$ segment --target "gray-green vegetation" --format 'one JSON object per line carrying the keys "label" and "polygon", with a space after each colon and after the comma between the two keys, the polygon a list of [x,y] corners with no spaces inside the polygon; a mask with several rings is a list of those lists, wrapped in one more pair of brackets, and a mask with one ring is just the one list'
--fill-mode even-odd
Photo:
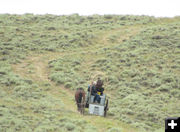
{"label": "gray-green vegetation", "polygon": [[[40,15],[27,14],[21,15],[0,14],[0,21],[0,99],[0,131],[35,131],[39,132],[44,131],[107,131],[111,132],[150,131],[164,131],[164,118],[168,117],[179,116],[180,108],[176,107],[180,104],[180,17],[170,18],[157,18],[145,16],[96,15],[88,16],[81,16],[74,14],[68,16]],[[96,79],[100,75],[105,82],[105,91],[108,95],[110,100],[110,107],[107,119],[88,115],[82,116],[77,113],[73,100],[74,96],[73,93],[76,88],[82,87],[86,90],[88,85],[92,79]],[[120,125],[117,123],[125,123]]]}

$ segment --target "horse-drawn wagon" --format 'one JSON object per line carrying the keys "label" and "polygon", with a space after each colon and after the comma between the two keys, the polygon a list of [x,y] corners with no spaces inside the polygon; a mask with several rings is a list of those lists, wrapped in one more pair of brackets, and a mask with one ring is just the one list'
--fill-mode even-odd
{"label": "horse-drawn wagon", "polygon": [[[78,111],[83,114],[84,112],[84,107],[87,108],[88,108],[88,113],[93,115],[97,115],[106,117],[108,109],[108,102],[109,104],[106,94],[103,93],[104,89],[103,87],[102,89],[103,82],[98,77],[98,81],[93,81],[91,85],[89,86],[88,87],[88,93],[86,95],[86,100],[85,97],[85,92],[83,88],[77,89],[75,97],[78,108]],[[104,76],[103,73],[99,72],[98,73],[98,74],[92,73],[95,75],[89,80],[94,80],[94,77],[95,79],[97,75],[100,76]],[[100,86],[98,82],[101,82],[101,87],[98,86]],[[93,90],[93,87],[94,85],[95,87],[96,90]],[[96,100],[98,96],[98,100],[96,102]],[[81,92],[81,96],[79,96],[80,94]],[[108,83],[108,80],[107,81]]]}

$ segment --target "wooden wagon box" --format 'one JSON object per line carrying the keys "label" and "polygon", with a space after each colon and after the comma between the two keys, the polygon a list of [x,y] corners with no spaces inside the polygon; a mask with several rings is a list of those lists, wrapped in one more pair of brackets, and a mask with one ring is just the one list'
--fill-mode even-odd
{"label": "wooden wagon box", "polygon": [[89,104],[89,114],[97,115],[102,116],[104,116],[104,106],[96,104]]}

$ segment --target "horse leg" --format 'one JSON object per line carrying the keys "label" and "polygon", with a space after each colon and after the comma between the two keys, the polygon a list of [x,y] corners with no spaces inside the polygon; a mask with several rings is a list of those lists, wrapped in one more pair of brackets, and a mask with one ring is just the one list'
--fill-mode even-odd
{"label": "horse leg", "polygon": [[77,105],[77,111],[80,111],[79,106],[78,100],[76,103]]}
{"label": "horse leg", "polygon": [[84,107],[82,107],[82,113],[84,116]]}
{"label": "horse leg", "polygon": [[81,106],[81,114],[84,114],[84,103],[82,103]]}
{"label": "horse leg", "polygon": [[81,112],[81,106],[79,102],[78,105],[78,111]]}
{"label": "horse leg", "polygon": [[80,104],[79,111],[81,115],[82,113],[82,107],[80,102]]}

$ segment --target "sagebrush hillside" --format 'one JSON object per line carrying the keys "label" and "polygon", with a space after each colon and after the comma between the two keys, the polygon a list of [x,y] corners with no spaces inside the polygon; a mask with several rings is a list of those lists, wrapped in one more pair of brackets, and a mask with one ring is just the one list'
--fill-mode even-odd
{"label": "sagebrush hillside", "polygon": [[[180,78],[180,17],[168,18],[157,18],[145,16],[96,15],[88,16],[80,16],[77,14],[67,16],[43,15],[34,15],[30,14],[18,15],[1,14],[0,17],[0,106],[0,131],[4,132],[21,131],[31,132],[72,131],[89,131],[130,132],[164,132],[164,119],[167,117],[173,117],[180,116]],[[78,87],[82,87],[86,90],[89,83],[99,76],[103,78],[105,85],[105,92],[108,96],[110,101],[110,106],[107,118],[87,115],[87,111],[84,117],[77,112],[74,100],[74,92]]]}

